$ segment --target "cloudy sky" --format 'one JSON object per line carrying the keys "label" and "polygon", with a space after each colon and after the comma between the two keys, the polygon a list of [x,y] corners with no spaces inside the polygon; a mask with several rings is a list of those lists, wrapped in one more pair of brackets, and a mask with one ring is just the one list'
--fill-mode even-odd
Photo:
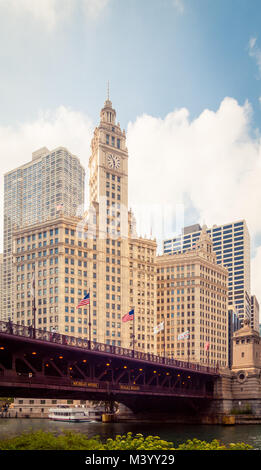
{"label": "cloudy sky", "polygon": [[[137,215],[140,232],[149,234],[151,227],[158,239],[171,236],[177,228],[176,223],[183,207],[185,226],[193,223],[222,224],[246,218],[252,241],[252,292],[257,294],[261,302],[261,218],[259,214],[261,203],[261,35],[260,31],[261,5],[259,0],[147,0],[0,0],[0,155],[1,175],[31,159],[31,152],[45,145],[50,149],[61,145],[80,157],[82,164],[87,168],[90,151],[90,140],[106,96],[107,81],[110,80],[110,97],[122,127],[126,129],[129,154],[129,200]],[[1,178],[1,194],[3,194],[3,178]]]}

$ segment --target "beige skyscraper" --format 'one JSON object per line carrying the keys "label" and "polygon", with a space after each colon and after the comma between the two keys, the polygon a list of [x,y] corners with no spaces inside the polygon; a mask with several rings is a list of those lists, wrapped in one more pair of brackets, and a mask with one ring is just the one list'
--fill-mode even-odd
{"label": "beige skyscraper", "polygon": [[84,200],[84,182],[85,172],[78,158],[70,153],[66,148],[60,147],[51,152],[45,147],[33,152],[31,161],[5,174],[4,179],[4,243],[3,266],[3,289],[4,289],[2,318],[6,320],[13,317],[14,299],[15,290],[13,290],[14,280],[13,276],[12,243],[13,231],[37,223],[41,223],[47,220],[56,218],[61,208],[66,216],[74,216],[81,210]]}
{"label": "beige skyscraper", "polygon": [[[107,99],[101,111],[99,126],[95,129],[91,147],[92,153],[89,160],[90,176],[90,199],[94,216],[97,223],[96,228],[97,232],[94,238],[97,248],[96,265],[96,274],[97,322],[98,341],[129,347],[133,345],[133,335],[135,332],[136,349],[154,352],[154,339],[152,335],[154,316],[155,289],[154,278],[154,262],[156,251],[156,242],[137,237],[131,226],[132,222],[131,214],[128,210],[128,153],[125,132],[116,121],[116,113],[112,106],[111,100]],[[135,311],[135,325],[131,322],[124,323],[120,320],[133,307]]]}
{"label": "beige skyscraper", "polygon": [[[89,333],[92,340],[103,343],[132,348],[135,333],[135,349],[154,353],[155,349],[155,338],[153,331],[156,304],[155,281],[155,269],[156,241],[138,237],[135,231],[134,215],[128,209],[128,156],[125,133],[116,122],[116,113],[107,99],[102,110],[99,126],[95,129],[91,147],[92,152],[89,160],[90,176],[89,186],[90,196],[90,207],[82,218],[69,216],[62,208],[54,219],[33,223],[15,231],[14,236],[15,280],[15,308],[14,320],[25,325],[33,324],[32,309],[32,301],[30,289],[33,272],[35,272],[36,288],[36,327],[49,330],[54,326],[59,332],[89,339]],[[91,333],[89,329],[89,308],[76,308],[79,302],[87,292],[90,292],[91,304]],[[134,307],[136,320],[122,323],[122,317]]]}
{"label": "beige skyscraper", "polygon": [[[88,338],[88,331],[89,315],[88,308],[76,309],[78,303],[87,292],[89,275],[87,260],[93,257],[92,247],[87,245],[87,241],[81,239],[77,233],[77,225],[81,219],[60,214],[56,219],[52,219],[45,222],[33,224],[13,233],[14,259],[15,263],[14,270],[14,288],[15,296],[14,315],[13,319],[15,323],[28,326],[34,324],[32,296],[32,279],[35,275],[35,298],[36,302],[35,327],[50,331],[53,327],[61,333]],[[96,338],[96,318],[94,310],[92,319],[93,325],[93,332]]]}
{"label": "beige skyscraper", "polygon": [[156,267],[155,263],[156,249],[156,244],[155,240],[150,240],[142,238],[132,237],[129,242],[129,260],[130,292],[130,308],[135,307],[135,349],[152,353],[156,352],[156,345],[154,331],[156,308]]}
{"label": "beige skyscraper", "polygon": [[168,357],[173,357],[178,359],[226,366],[228,362],[228,275],[227,269],[217,264],[212,242],[204,226],[199,238],[193,249],[188,250],[184,253],[160,256],[156,258],[157,270],[157,324],[159,325],[164,322],[164,328],[157,335],[157,350],[161,356],[165,352]]}
{"label": "beige skyscraper", "polygon": [[[96,247],[97,252],[93,266],[92,280],[90,282],[91,293],[96,295],[97,301],[97,323],[98,341],[118,345],[127,344],[129,337],[129,328],[123,328],[121,320],[123,314],[127,312],[129,307],[129,297],[128,293],[129,281],[128,258],[128,154],[125,133],[116,122],[116,113],[112,106],[111,101],[107,99],[101,111],[99,125],[95,130],[91,145],[92,152],[89,161],[90,179],[89,183],[90,199],[90,218],[93,211],[96,232],[93,236],[93,241]],[[93,235],[89,232],[87,238]]]}

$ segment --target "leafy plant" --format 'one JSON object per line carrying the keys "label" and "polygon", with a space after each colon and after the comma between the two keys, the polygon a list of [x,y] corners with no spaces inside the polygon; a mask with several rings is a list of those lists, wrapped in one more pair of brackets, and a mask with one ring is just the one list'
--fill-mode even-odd
{"label": "leafy plant", "polygon": [[37,431],[32,433],[24,433],[19,436],[0,441],[0,450],[101,450],[104,448],[99,438],[92,439],[88,439],[88,437],[83,434],[78,433],[66,432],[58,436],[56,436],[50,432]]}
{"label": "leafy plant", "polygon": [[173,443],[164,440],[157,436],[149,436],[145,437],[141,434],[137,434],[133,436],[131,432],[124,435],[118,435],[113,439],[109,438],[103,444],[99,436],[89,438],[85,435],[80,433],[65,432],[57,436],[53,433],[49,432],[38,431],[30,433],[24,433],[19,436],[0,441],[0,450],[249,450],[254,448],[246,443],[231,443],[227,445],[221,444],[217,439],[210,442],[202,441],[195,438],[175,447]]}
{"label": "leafy plant", "polygon": [[172,442],[168,442],[164,440],[157,436],[147,436],[146,438],[141,434],[137,434],[133,437],[131,431],[125,435],[121,435],[123,436],[118,435],[115,439],[107,439],[105,446],[104,445],[105,450],[151,450],[174,449],[174,446]]}
{"label": "leafy plant", "polygon": [[188,440],[184,443],[179,445],[177,449],[178,450],[248,450],[253,449],[253,447],[247,444],[240,442],[242,443],[231,443],[227,445],[221,444],[220,441],[219,441],[215,439],[210,442],[202,441],[199,440],[195,438],[192,440]]}

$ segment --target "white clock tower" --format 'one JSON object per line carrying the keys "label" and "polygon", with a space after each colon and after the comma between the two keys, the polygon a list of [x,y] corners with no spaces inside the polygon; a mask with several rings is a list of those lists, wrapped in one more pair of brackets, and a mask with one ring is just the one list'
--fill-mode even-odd
{"label": "white clock tower", "polygon": [[121,319],[124,314],[128,312],[129,304],[128,224],[128,155],[125,132],[121,130],[119,122],[116,125],[116,111],[112,108],[112,104],[108,97],[100,114],[100,124],[95,130],[91,145],[92,153],[89,160],[90,179],[89,183],[90,193],[90,203],[95,208],[97,216],[97,239],[95,240],[96,258],[94,265],[96,266],[96,278],[93,282],[93,287],[96,298],[96,311],[97,341],[118,346],[129,346],[129,328],[123,327]]}
{"label": "white clock tower", "polygon": [[[100,113],[100,124],[95,130],[91,145],[92,150],[92,154],[89,161],[90,177],[90,201],[101,203],[102,198],[110,198],[111,202],[119,202],[128,208],[128,152],[126,146],[126,141],[125,130],[122,131],[118,122],[116,125],[116,112],[112,107],[111,101],[107,99]],[[109,186],[111,190],[116,192],[114,196],[108,196],[108,192]],[[114,182],[110,186],[108,183],[108,179]],[[108,178],[107,173],[111,176]]]}

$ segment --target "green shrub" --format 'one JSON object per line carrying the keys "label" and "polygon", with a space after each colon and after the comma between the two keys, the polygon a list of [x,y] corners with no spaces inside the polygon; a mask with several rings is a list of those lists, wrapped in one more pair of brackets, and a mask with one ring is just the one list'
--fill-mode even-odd
{"label": "green shrub", "polygon": [[101,442],[99,435],[89,439],[86,435],[78,433],[65,432],[57,436],[53,433],[49,432],[38,431],[30,433],[24,433],[18,436],[0,441],[0,450],[249,450],[254,448],[246,443],[231,443],[227,445],[221,444],[217,439],[211,442],[201,441],[195,438],[175,447],[173,443],[163,440],[158,436],[149,436],[145,437],[141,434],[132,435],[132,432],[125,435],[117,435],[114,439],[108,438],[105,443]]}
{"label": "green shrub", "polygon": [[118,436],[114,439],[107,439],[104,448],[106,450],[163,450],[161,449],[167,450],[174,449],[174,446],[172,442],[168,442],[164,440],[157,436],[147,436],[146,438],[141,434],[137,434],[133,437],[131,432],[126,434],[128,435]]}
{"label": "green shrub", "polygon": [[219,441],[215,439],[210,442],[202,441],[199,440],[195,438],[192,440],[188,440],[184,443],[179,445],[177,449],[178,450],[248,450],[253,449],[253,447],[247,444],[243,443],[231,443],[227,445],[221,444],[220,441]]}
{"label": "green shrub", "polygon": [[102,443],[98,438],[92,439],[88,439],[88,437],[83,434],[78,433],[66,432],[58,436],[56,436],[50,432],[37,431],[32,433],[24,433],[19,436],[0,441],[0,450],[99,450],[104,448]]}

